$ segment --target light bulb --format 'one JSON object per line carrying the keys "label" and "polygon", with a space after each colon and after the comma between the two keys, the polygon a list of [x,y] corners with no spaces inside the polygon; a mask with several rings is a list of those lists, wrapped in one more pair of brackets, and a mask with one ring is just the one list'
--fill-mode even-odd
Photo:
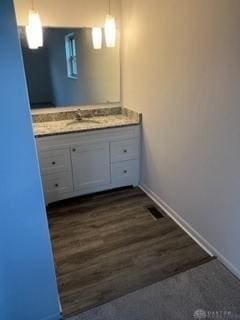
{"label": "light bulb", "polygon": [[101,49],[102,47],[102,29],[99,27],[95,27],[93,28],[92,29],[92,34],[93,48],[96,49]]}
{"label": "light bulb", "polygon": [[38,49],[38,48],[43,46],[43,31],[41,21],[38,12],[34,11],[35,10],[30,10],[29,13],[28,21],[28,25],[26,27],[26,33],[28,45],[30,49]]}
{"label": "light bulb", "polygon": [[116,43],[116,25],[115,18],[113,16],[109,15],[106,16],[105,25],[105,34],[106,46],[109,47],[115,47]]}

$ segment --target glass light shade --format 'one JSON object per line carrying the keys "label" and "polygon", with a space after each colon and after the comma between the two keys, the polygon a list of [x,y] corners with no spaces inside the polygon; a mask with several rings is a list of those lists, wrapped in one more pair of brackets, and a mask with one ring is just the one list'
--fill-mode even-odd
{"label": "glass light shade", "polygon": [[102,29],[99,27],[95,27],[93,28],[92,29],[92,34],[93,48],[96,49],[101,49],[102,47]]}
{"label": "glass light shade", "polygon": [[108,47],[115,47],[116,45],[116,25],[115,18],[112,16],[107,14],[105,22],[105,28],[104,26],[105,31],[105,35],[106,45]]}
{"label": "glass light shade", "polygon": [[26,27],[26,33],[28,45],[30,49],[36,49],[43,46],[43,31],[41,21],[38,12],[34,11],[35,10],[30,10],[29,13],[28,21],[28,25]]}

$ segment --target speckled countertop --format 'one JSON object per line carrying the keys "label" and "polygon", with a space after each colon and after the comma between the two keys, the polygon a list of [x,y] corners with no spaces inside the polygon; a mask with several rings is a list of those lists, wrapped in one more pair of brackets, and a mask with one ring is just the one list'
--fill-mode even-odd
{"label": "speckled countertop", "polygon": [[[122,127],[134,125],[139,125],[141,122],[141,115],[135,112],[125,108],[118,107],[88,108],[90,109],[76,107],[69,110],[61,110],[61,108],[38,110],[32,111],[34,133],[36,138],[43,137],[64,134],[82,132],[94,130],[100,130],[109,128]],[[82,120],[78,120],[76,116],[76,111],[80,109],[81,111]]]}

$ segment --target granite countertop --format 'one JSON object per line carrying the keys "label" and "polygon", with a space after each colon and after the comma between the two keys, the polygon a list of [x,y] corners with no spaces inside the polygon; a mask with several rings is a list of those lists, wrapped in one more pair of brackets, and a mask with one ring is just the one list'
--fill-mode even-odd
{"label": "granite countertop", "polygon": [[[100,130],[109,128],[122,127],[134,125],[139,125],[141,122],[141,114],[135,112],[128,109],[119,107],[104,108],[88,108],[90,109],[76,107],[69,110],[61,110],[61,108],[39,110],[35,110],[32,112],[34,133],[36,138],[43,137],[64,134],[83,132],[95,130]],[[80,109],[81,111],[82,120],[78,120],[76,116],[76,111]]]}

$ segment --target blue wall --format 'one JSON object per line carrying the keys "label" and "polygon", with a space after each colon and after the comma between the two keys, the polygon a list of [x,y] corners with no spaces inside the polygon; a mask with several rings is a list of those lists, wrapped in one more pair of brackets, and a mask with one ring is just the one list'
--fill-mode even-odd
{"label": "blue wall", "polygon": [[0,320],[28,320],[59,319],[59,312],[58,297],[54,267],[46,214],[44,206],[36,149],[33,135],[29,109],[29,105],[22,61],[12,0],[0,0],[0,80],[1,113],[0,136],[1,143],[0,162],[0,298]]}

